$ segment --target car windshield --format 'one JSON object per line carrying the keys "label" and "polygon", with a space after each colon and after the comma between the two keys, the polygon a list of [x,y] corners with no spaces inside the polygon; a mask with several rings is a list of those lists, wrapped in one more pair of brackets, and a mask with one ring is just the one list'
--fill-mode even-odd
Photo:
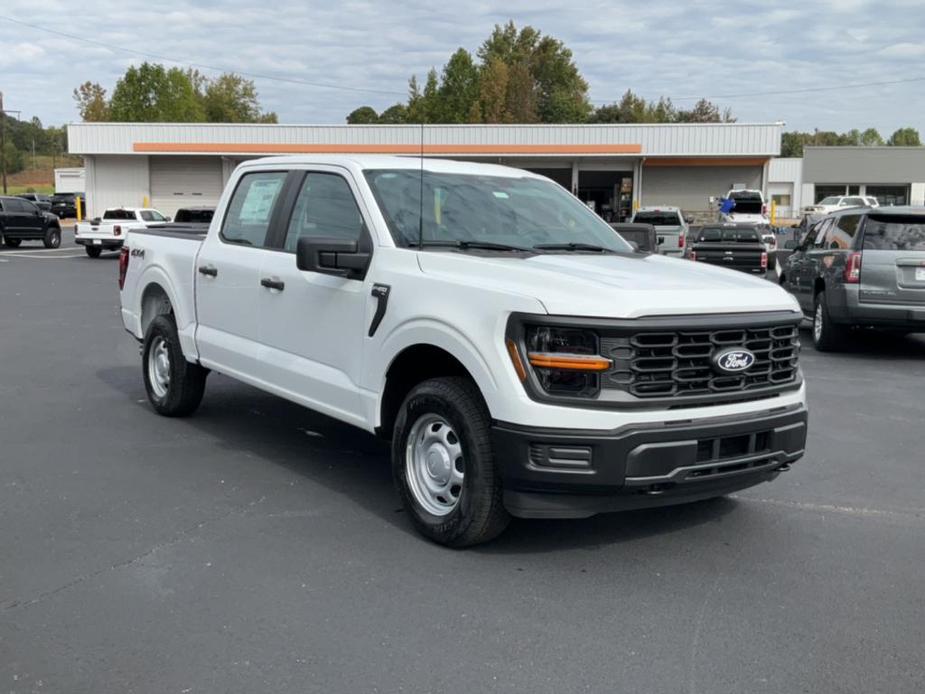
{"label": "car windshield", "polygon": [[633,249],[601,219],[559,185],[543,179],[472,174],[441,173],[408,169],[379,169],[365,171],[365,176],[383,213],[395,243],[400,247],[425,246],[453,246],[465,249],[495,244],[495,250],[517,249],[552,251],[583,251],[602,250],[630,253]]}
{"label": "car windshield", "polygon": [[634,223],[646,223],[655,226],[681,226],[681,220],[678,212],[655,211],[647,211],[643,210],[636,213],[633,219]]}
{"label": "car windshield", "polygon": [[841,198],[839,197],[826,197],[821,200],[818,204],[823,205],[837,205]]}
{"label": "car windshield", "polygon": [[755,229],[751,228],[738,229],[716,228],[704,228],[700,233],[698,237],[698,242],[728,242],[759,243],[759,237]]}

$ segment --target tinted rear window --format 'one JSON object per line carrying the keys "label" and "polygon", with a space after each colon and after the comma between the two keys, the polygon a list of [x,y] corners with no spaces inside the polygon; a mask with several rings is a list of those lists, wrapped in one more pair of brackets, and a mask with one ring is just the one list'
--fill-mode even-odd
{"label": "tinted rear window", "polygon": [[106,210],[104,213],[103,219],[108,220],[135,220],[135,215],[134,211],[119,209],[114,210]]}
{"label": "tinted rear window", "polygon": [[740,229],[716,228],[704,228],[698,236],[697,240],[705,242],[728,242],[759,243],[760,239],[755,229],[750,228]]}
{"label": "tinted rear window", "polygon": [[681,226],[680,214],[676,212],[653,212],[639,211],[632,220],[637,223],[647,223],[656,226]]}
{"label": "tinted rear window", "polygon": [[864,228],[863,250],[909,251],[925,251],[925,216],[903,216],[893,215],[885,216],[870,215]]}
{"label": "tinted rear window", "polygon": [[210,223],[214,214],[214,210],[179,209],[175,217],[175,221],[185,223]]}
{"label": "tinted rear window", "polygon": [[763,201],[760,195],[753,193],[732,193],[729,197],[734,201],[735,205],[732,211],[733,214],[737,213],[748,214],[760,214],[762,211]]}

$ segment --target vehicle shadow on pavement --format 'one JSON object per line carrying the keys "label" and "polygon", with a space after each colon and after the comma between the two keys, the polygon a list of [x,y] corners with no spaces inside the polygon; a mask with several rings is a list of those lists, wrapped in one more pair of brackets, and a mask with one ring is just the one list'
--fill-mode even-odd
{"label": "vehicle shadow on pavement", "polygon": [[867,329],[860,329],[852,330],[849,334],[849,339],[843,343],[838,351],[821,353],[814,349],[810,332],[811,328],[803,326],[800,337],[802,348],[808,353],[818,357],[861,356],[874,356],[881,360],[890,358],[903,359],[925,355],[925,333],[918,333],[906,335],[894,334]]}
{"label": "vehicle shadow on pavement", "polygon": [[[206,434],[219,449],[231,455],[247,453],[256,476],[265,465],[278,465],[347,498],[410,536],[419,537],[404,513],[391,477],[389,444],[368,433],[246,385],[212,373],[201,408],[193,416],[176,421]],[[606,514],[584,519],[556,520],[513,520],[507,531],[492,543],[479,547],[476,551],[503,554],[534,553],[573,548],[595,548],[683,530],[704,523],[717,522],[737,508],[738,502],[725,498],[679,506]],[[97,376],[110,387],[119,392],[146,417],[157,417],[146,401],[139,368],[119,367],[97,371]]]}

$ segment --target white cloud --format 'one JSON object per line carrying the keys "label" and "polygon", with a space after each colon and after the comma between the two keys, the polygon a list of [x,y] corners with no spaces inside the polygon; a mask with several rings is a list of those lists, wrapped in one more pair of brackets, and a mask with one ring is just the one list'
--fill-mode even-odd
{"label": "white cloud", "polygon": [[898,57],[902,58],[911,57],[915,58],[925,56],[925,44],[919,43],[906,43],[893,44],[880,50],[877,54],[887,57]]}

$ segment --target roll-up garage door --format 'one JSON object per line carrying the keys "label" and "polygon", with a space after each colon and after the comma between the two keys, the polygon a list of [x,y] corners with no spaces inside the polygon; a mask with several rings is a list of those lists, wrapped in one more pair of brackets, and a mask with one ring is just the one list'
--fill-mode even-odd
{"label": "roll-up garage door", "polygon": [[220,158],[207,156],[195,157],[151,156],[149,160],[150,168],[151,205],[166,215],[173,216],[177,209],[184,207],[216,206],[222,191],[222,166]]}

